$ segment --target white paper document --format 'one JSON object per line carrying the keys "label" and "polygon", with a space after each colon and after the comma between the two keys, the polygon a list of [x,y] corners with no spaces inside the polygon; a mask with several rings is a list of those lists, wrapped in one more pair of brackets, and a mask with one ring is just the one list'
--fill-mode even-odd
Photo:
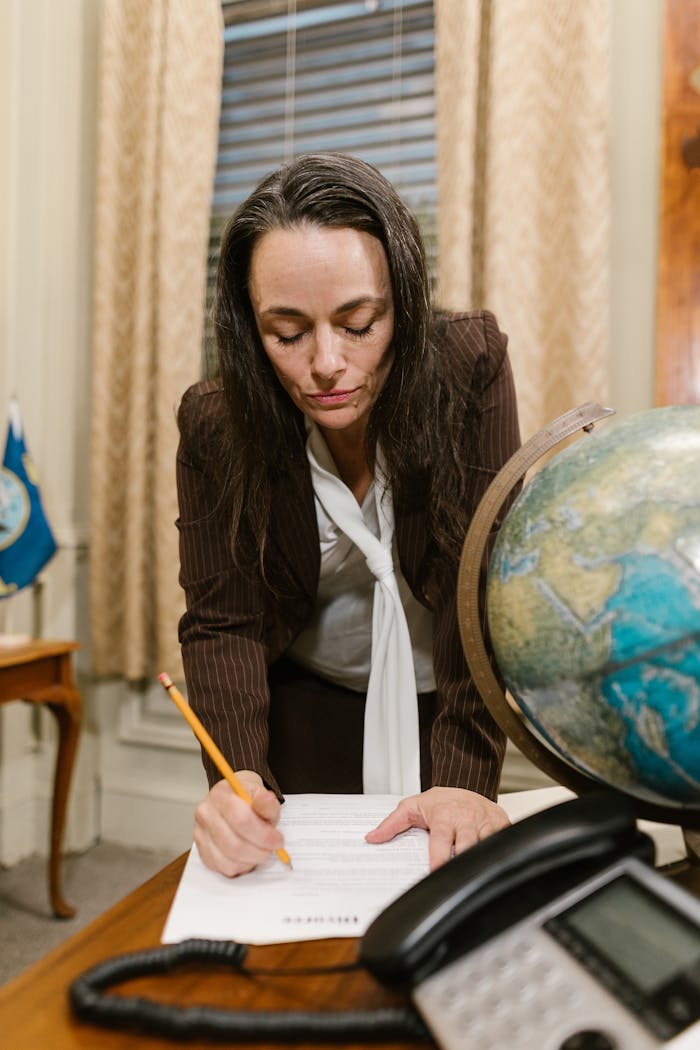
{"label": "white paper document", "polygon": [[[251,873],[231,879],[207,869],[193,845],[161,937],[165,943],[197,938],[236,940],[248,944],[265,944],[333,937],[360,937],[379,912],[429,871],[427,832],[414,828],[383,844],[369,845],[363,837],[397,806],[401,796],[303,794],[286,796],[279,825],[294,866],[291,870],[275,856]],[[501,795],[499,801],[513,822],[575,796],[565,788],[554,787]],[[686,856],[682,834],[677,827],[642,821],[638,825],[655,839],[658,865],[671,863]]]}
{"label": "white paper document", "polygon": [[401,800],[398,796],[301,794],[286,796],[279,825],[294,868],[290,869],[275,856],[249,874],[230,879],[205,868],[193,844],[162,935],[165,944],[193,937],[237,940],[251,945],[344,936],[360,937],[377,914],[407,888],[428,873],[428,833],[414,828],[383,844],[368,844],[363,837]]}

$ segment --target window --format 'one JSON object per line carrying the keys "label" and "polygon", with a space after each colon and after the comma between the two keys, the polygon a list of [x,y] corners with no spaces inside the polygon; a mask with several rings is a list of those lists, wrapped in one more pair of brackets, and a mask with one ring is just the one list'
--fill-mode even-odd
{"label": "window", "polygon": [[[219,146],[212,212],[208,281],[208,306],[211,298],[222,229],[230,215],[263,176],[285,160],[305,151],[336,150],[354,154],[374,164],[390,179],[420,223],[431,265],[436,251],[436,173],[434,101],[434,19],[432,2],[417,0],[224,0],[225,47]],[[207,330],[206,366],[213,368],[213,334]]]}

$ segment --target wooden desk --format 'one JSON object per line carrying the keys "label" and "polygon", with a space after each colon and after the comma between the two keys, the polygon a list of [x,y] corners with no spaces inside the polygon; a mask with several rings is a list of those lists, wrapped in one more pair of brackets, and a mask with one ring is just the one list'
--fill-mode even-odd
{"label": "wooden desk", "polygon": [[25,644],[6,648],[0,646],[0,703],[21,699],[33,703],[46,705],[57,720],[59,738],[55,769],[52,809],[49,866],[49,892],[52,909],[56,917],[72,917],[76,909],[64,900],[60,886],[60,854],[68,795],[82,718],[82,701],[72,679],[71,655],[79,646],[76,642],[33,640]]}
{"label": "wooden desk", "polygon": [[[108,1030],[76,1022],[70,1013],[67,991],[72,979],[94,964],[112,956],[157,945],[186,859],[184,855],[0,990],[0,1037],[2,1045],[23,1050],[97,1050],[156,1050],[177,1045],[159,1038]],[[311,1010],[365,1009],[409,1004],[409,998],[387,992],[363,971],[318,976],[247,978],[216,969],[199,968],[171,973],[166,979],[146,978],[124,984],[119,990],[181,1004],[205,1003],[245,1010]],[[249,966],[325,966],[353,961],[356,951],[355,939],[339,939],[249,948]],[[180,1045],[190,1050],[211,1050],[214,1045],[240,1048],[247,1044],[189,1041]],[[405,1050],[431,1044],[421,1043],[378,1043],[386,1050]],[[313,1046],[338,1050],[338,1041]],[[347,1043],[344,1047],[359,1050],[359,1044]],[[290,1044],[267,1043],[263,1046],[281,1046]]]}
{"label": "wooden desk", "polygon": [[[0,990],[0,1029],[3,1045],[21,1050],[97,1050],[159,1050],[176,1045],[160,1038],[102,1029],[73,1020],[66,995],[71,981],[94,964],[116,955],[157,945],[187,856],[183,855],[83,930]],[[362,971],[323,976],[246,978],[216,969],[193,968],[168,975],[167,979],[148,978],[123,984],[122,991],[180,1004],[206,1003],[246,1010],[311,1010],[368,1009],[409,1004],[409,997],[388,992]],[[340,939],[250,948],[248,960],[251,967],[328,966],[355,960],[356,940]],[[672,877],[700,896],[700,867],[678,866]],[[181,1044],[189,1050],[211,1050],[214,1045],[241,1048],[243,1043],[218,1044],[193,1041]],[[405,1050],[433,1043],[377,1043],[388,1050]],[[343,1046],[348,1050],[361,1050],[358,1043],[313,1044],[321,1050]],[[248,1045],[260,1048],[287,1045],[260,1042]]]}

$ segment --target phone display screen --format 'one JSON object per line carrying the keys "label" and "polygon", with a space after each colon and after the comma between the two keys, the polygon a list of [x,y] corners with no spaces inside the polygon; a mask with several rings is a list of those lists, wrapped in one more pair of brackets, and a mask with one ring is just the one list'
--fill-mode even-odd
{"label": "phone display screen", "polygon": [[632,878],[623,875],[558,917],[646,994],[652,994],[678,974],[700,964],[700,930],[664,902],[650,893]]}
{"label": "phone display screen", "polygon": [[617,998],[623,1001],[658,1034],[666,1038],[700,1018],[700,926],[630,875],[621,875],[546,922],[545,929]]}

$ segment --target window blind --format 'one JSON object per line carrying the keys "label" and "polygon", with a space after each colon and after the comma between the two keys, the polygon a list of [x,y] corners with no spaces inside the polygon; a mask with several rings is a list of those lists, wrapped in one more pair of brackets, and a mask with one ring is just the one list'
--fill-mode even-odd
{"label": "window blind", "polygon": [[[213,199],[208,277],[208,305],[211,300],[221,234],[228,218],[264,175],[301,152],[333,150],[351,153],[374,164],[387,176],[419,221],[432,267],[436,246],[436,175],[434,93],[434,3],[419,0],[223,0],[225,44],[218,157]],[[210,330],[207,336],[209,360],[214,345]]]}

